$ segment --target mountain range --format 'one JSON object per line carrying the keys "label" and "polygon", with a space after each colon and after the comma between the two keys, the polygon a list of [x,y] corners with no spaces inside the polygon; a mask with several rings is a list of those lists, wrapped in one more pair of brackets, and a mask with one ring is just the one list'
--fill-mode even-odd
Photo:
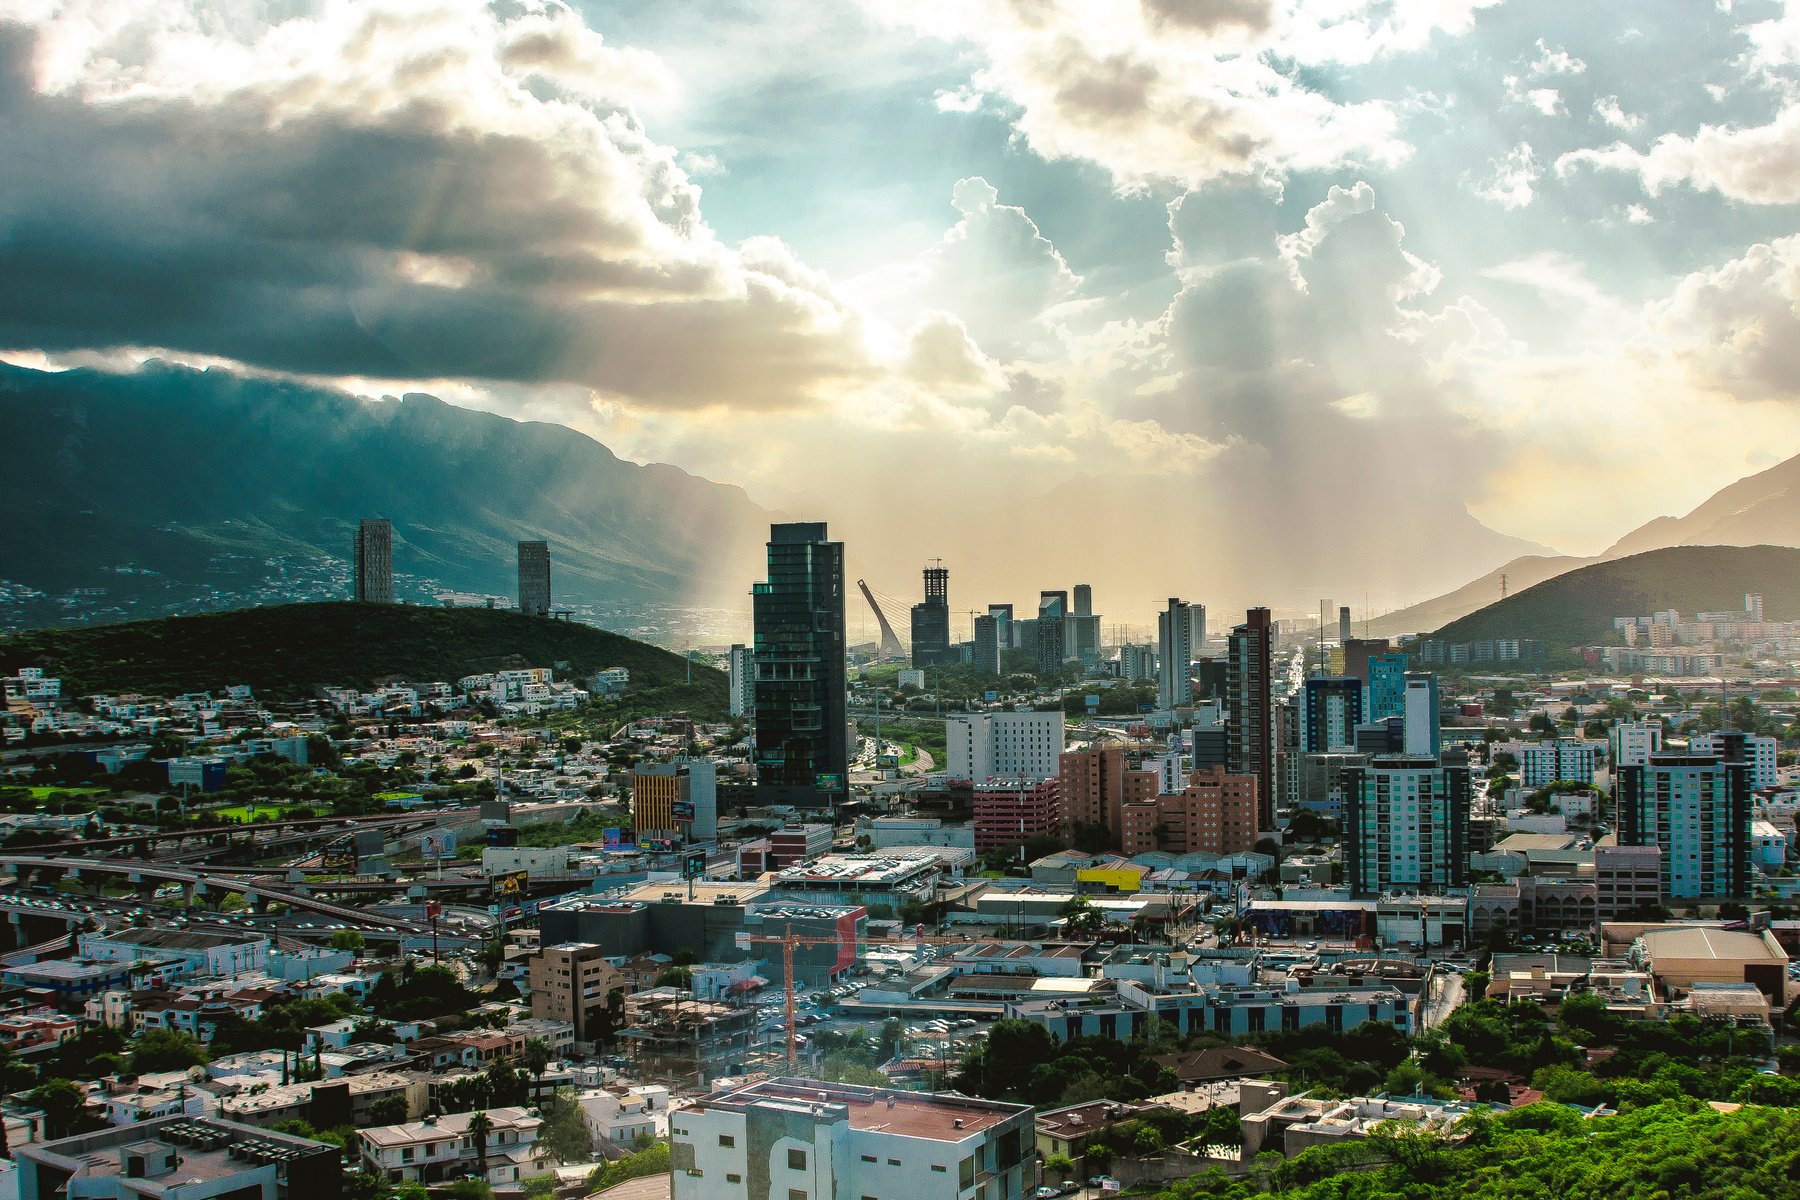
{"label": "mountain range", "polygon": [[1672,546],[1800,546],[1800,455],[1731,484],[1682,517],[1658,517],[1625,535],[1598,556],[1527,555],[1515,558],[1455,590],[1369,621],[1369,635],[1380,637],[1439,630],[1499,600],[1504,593],[1510,595],[1582,568]]}
{"label": "mountain range", "polygon": [[511,595],[516,587],[516,541],[542,538],[550,543],[557,600],[597,603],[719,603],[740,596],[757,573],[771,515],[735,487],[710,482],[669,466],[626,462],[586,435],[560,425],[512,420],[415,394],[376,402],[305,384],[149,362],[128,375],[81,369],[52,373],[0,364],[0,464],[11,500],[0,576],[46,593],[111,583],[144,571],[164,580],[199,580],[246,561],[275,576],[297,562],[331,560],[346,574],[357,520],[382,516],[395,522],[395,573],[457,591]]}

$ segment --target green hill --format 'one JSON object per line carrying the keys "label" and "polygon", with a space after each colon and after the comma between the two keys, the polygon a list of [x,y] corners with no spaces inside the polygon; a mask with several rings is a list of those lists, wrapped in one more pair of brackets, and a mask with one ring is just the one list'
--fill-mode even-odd
{"label": "green hill", "polygon": [[246,683],[265,696],[308,696],[319,685],[371,686],[379,679],[398,677],[418,682],[445,681],[493,670],[534,666],[556,667],[558,679],[579,680],[607,666],[630,670],[632,698],[666,697],[668,710],[685,709],[699,715],[723,714],[727,696],[727,677],[716,669],[695,664],[687,684],[688,664],[674,653],[583,624],[523,616],[513,611],[332,602],[272,606],[120,624],[31,630],[0,639],[0,669],[36,664],[55,671],[73,693],[130,692],[171,695]]}
{"label": "green hill", "polygon": [[1431,636],[1453,643],[1492,638],[1536,638],[1554,649],[1615,641],[1612,618],[1674,608],[1686,616],[1702,611],[1738,611],[1747,592],[1763,594],[1765,617],[1770,620],[1800,620],[1800,549],[1771,546],[1678,546],[1586,566],[1525,589],[1448,624]]}

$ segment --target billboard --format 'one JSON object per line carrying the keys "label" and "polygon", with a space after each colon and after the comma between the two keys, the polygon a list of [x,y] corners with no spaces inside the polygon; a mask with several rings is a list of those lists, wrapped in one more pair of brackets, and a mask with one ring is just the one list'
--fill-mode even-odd
{"label": "billboard", "polygon": [[684,858],[683,877],[687,879],[696,879],[704,877],[707,864],[707,854],[704,850],[688,851]]}
{"label": "billboard", "polygon": [[436,831],[425,835],[421,842],[421,855],[427,859],[441,859],[455,856],[457,848],[457,840],[454,832],[444,831]]}
{"label": "billboard", "polygon": [[835,773],[818,773],[815,779],[815,788],[820,791],[833,792],[840,792],[845,790],[845,781],[843,775]]}
{"label": "billboard", "polygon": [[517,897],[524,894],[529,873],[523,869],[495,876],[493,880],[494,895],[498,897]]}
{"label": "billboard", "polygon": [[695,804],[691,801],[675,801],[672,805],[672,815],[674,820],[678,822],[693,822],[695,818]]}
{"label": "billboard", "polygon": [[608,827],[603,830],[603,851],[619,851],[622,845],[620,829],[616,827]]}

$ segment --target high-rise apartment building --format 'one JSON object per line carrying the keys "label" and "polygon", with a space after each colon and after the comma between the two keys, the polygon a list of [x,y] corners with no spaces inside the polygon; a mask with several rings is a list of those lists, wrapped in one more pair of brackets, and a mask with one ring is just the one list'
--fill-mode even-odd
{"label": "high-rise apartment building", "polygon": [[1776,737],[1726,731],[1697,734],[1690,738],[1690,752],[1743,761],[1749,766],[1749,783],[1753,791],[1773,788],[1780,782],[1777,769],[1779,742]]}
{"label": "high-rise apartment building", "polygon": [[1402,710],[1404,722],[1404,748],[1407,755],[1436,757],[1441,749],[1441,721],[1437,675],[1427,672],[1409,672],[1405,677]]}
{"label": "high-rise apartment building", "polygon": [[1057,775],[1065,737],[1065,716],[1060,710],[1049,712],[994,712],[951,717],[946,724],[946,758],[949,778],[972,780],[979,784],[989,779],[1046,778]]}
{"label": "high-rise apartment building", "polygon": [[1267,607],[1247,610],[1245,623],[1235,626],[1228,640],[1227,689],[1230,712],[1231,775],[1254,775],[1258,782],[1259,828],[1274,829],[1275,757],[1276,753],[1272,685],[1274,626]]}
{"label": "high-rise apartment building", "polygon": [[825,523],[774,524],[768,546],[768,579],[753,587],[754,657],[756,672],[754,701],[757,799],[760,804],[817,808],[831,806],[847,797],[848,751],[845,664],[845,588],[843,543],[828,540]]}
{"label": "high-rise apartment building", "polygon": [[1191,603],[1188,605],[1189,625],[1189,640],[1190,654],[1197,658],[1203,655],[1207,637],[1207,614],[1205,604]]}
{"label": "high-rise apartment building", "polygon": [[1159,774],[1130,768],[1122,747],[1104,746],[1062,753],[1059,760],[1059,787],[1065,828],[1072,837],[1080,826],[1105,830],[1113,845],[1117,845],[1121,830],[1120,810],[1126,804],[1155,799],[1161,792]]}
{"label": "high-rise apartment building", "polygon": [[1157,655],[1151,647],[1131,644],[1124,644],[1119,647],[1120,678],[1127,682],[1137,682],[1153,678],[1157,672]]}
{"label": "high-rise apartment building", "polygon": [[753,655],[749,647],[742,644],[733,644],[728,654],[728,672],[729,682],[728,715],[748,717],[754,713],[755,697],[755,667]]}
{"label": "high-rise apartment building", "polygon": [[1522,787],[1533,790],[1562,781],[1591,785],[1599,756],[1599,743],[1572,738],[1558,737],[1535,742],[1513,742],[1503,747],[1513,754],[1519,764],[1518,778]]}
{"label": "high-rise apartment building", "polygon": [[1441,766],[1436,757],[1408,755],[1374,757],[1366,766],[1352,766],[1344,771],[1345,824],[1342,842],[1345,873],[1353,897],[1368,898],[1388,893],[1438,893],[1468,885],[1470,780],[1467,766]]}
{"label": "high-rise apartment building", "polygon": [[1119,849],[1129,856],[1158,850],[1175,854],[1198,853],[1225,855],[1253,851],[1260,835],[1258,820],[1259,805],[1254,777],[1229,775],[1221,767],[1193,771],[1183,789],[1171,794],[1143,798],[1121,806]]}
{"label": "high-rise apartment building", "polygon": [[[1406,677],[1410,669],[1409,655],[1402,652],[1389,652],[1384,649],[1363,659],[1368,690],[1367,695],[1366,716],[1371,721],[1403,716],[1404,712]],[[1346,655],[1346,674],[1352,673],[1350,658]]]}
{"label": "high-rise apartment building", "polygon": [[1658,847],[1664,896],[1679,901],[1740,899],[1750,894],[1751,814],[1750,766],[1742,761],[1728,761],[1712,755],[1652,754],[1646,764],[1622,766],[1617,772],[1616,800],[1620,845]]}
{"label": "high-rise apartment building", "polygon": [[1362,721],[1363,686],[1356,678],[1313,677],[1305,680],[1300,749],[1311,754],[1354,752],[1356,743],[1356,728]]}
{"label": "high-rise apartment building", "polygon": [[546,541],[520,541],[517,546],[518,590],[518,610],[529,616],[545,617],[550,614],[552,597],[550,552]]}
{"label": "high-rise apartment building", "polygon": [[1191,641],[1191,607],[1178,598],[1170,597],[1163,613],[1158,616],[1158,707],[1168,710],[1187,705],[1192,701],[1191,665],[1193,656]]}
{"label": "high-rise apartment building", "polygon": [[1073,605],[1073,615],[1080,616],[1094,616],[1092,605],[1092,590],[1090,584],[1076,584],[1073,589],[1072,601]]}
{"label": "high-rise apartment building", "polygon": [[1349,606],[1340,606],[1338,610],[1338,638],[1340,647],[1347,647],[1352,638],[1352,627],[1351,610]]}
{"label": "high-rise apartment building", "polygon": [[975,670],[985,674],[997,676],[1001,673],[1003,654],[999,620],[992,613],[976,615],[973,622],[972,653],[972,664]]}
{"label": "high-rise apartment building", "polygon": [[914,667],[938,665],[954,657],[950,643],[950,617],[947,596],[948,570],[940,566],[924,568],[924,600],[911,608],[911,662]]}
{"label": "high-rise apartment building", "polygon": [[1017,648],[1018,644],[1013,625],[1013,604],[989,604],[987,613],[996,620],[997,640],[1003,656],[1006,649]]}
{"label": "high-rise apartment building", "polygon": [[1067,655],[1067,622],[1070,614],[1068,593],[1064,591],[1045,591],[1040,593],[1039,607],[1035,625],[1036,673],[1041,677],[1052,677],[1060,674]]}
{"label": "high-rise apartment building", "polygon": [[355,534],[354,560],[354,597],[357,602],[391,604],[395,600],[392,565],[393,524],[388,519],[362,519]]}
{"label": "high-rise apartment building", "polygon": [[1067,655],[1087,668],[1099,662],[1101,646],[1101,616],[1093,614],[1073,614],[1067,620]]}
{"label": "high-rise apartment building", "polygon": [[1622,766],[1646,766],[1651,755],[1661,753],[1663,746],[1663,729],[1660,720],[1651,719],[1639,722],[1616,722],[1609,731],[1608,762],[1615,777]]}
{"label": "high-rise apartment building", "polygon": [[710,841],[717,837],[717,764],[709,760],[677,760],[639,766],[632,775],[632,806],[633,824],[640,838],[680,836],[691,842]]}
{"label": "high-rise apartment building", "polygon": [[843,1200],[860,1197],[888,1200],[1024,1200],[1035,1169],[1028,1160],[1035,1151],[1034,1109],[1026,1105],[796,1078],[780,1078],[730,1085],[670,1114],[672,1200]]}

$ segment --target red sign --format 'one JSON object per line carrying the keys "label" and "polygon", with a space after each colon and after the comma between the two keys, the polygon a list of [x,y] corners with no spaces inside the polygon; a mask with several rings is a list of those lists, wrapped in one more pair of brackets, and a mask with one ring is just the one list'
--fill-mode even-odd
{"label": "red sign", "polygon": [[440,901],[434,900],[427,900],[425,907],[426,915],[429,920],[436,921],[442,916],[442,905]]}

